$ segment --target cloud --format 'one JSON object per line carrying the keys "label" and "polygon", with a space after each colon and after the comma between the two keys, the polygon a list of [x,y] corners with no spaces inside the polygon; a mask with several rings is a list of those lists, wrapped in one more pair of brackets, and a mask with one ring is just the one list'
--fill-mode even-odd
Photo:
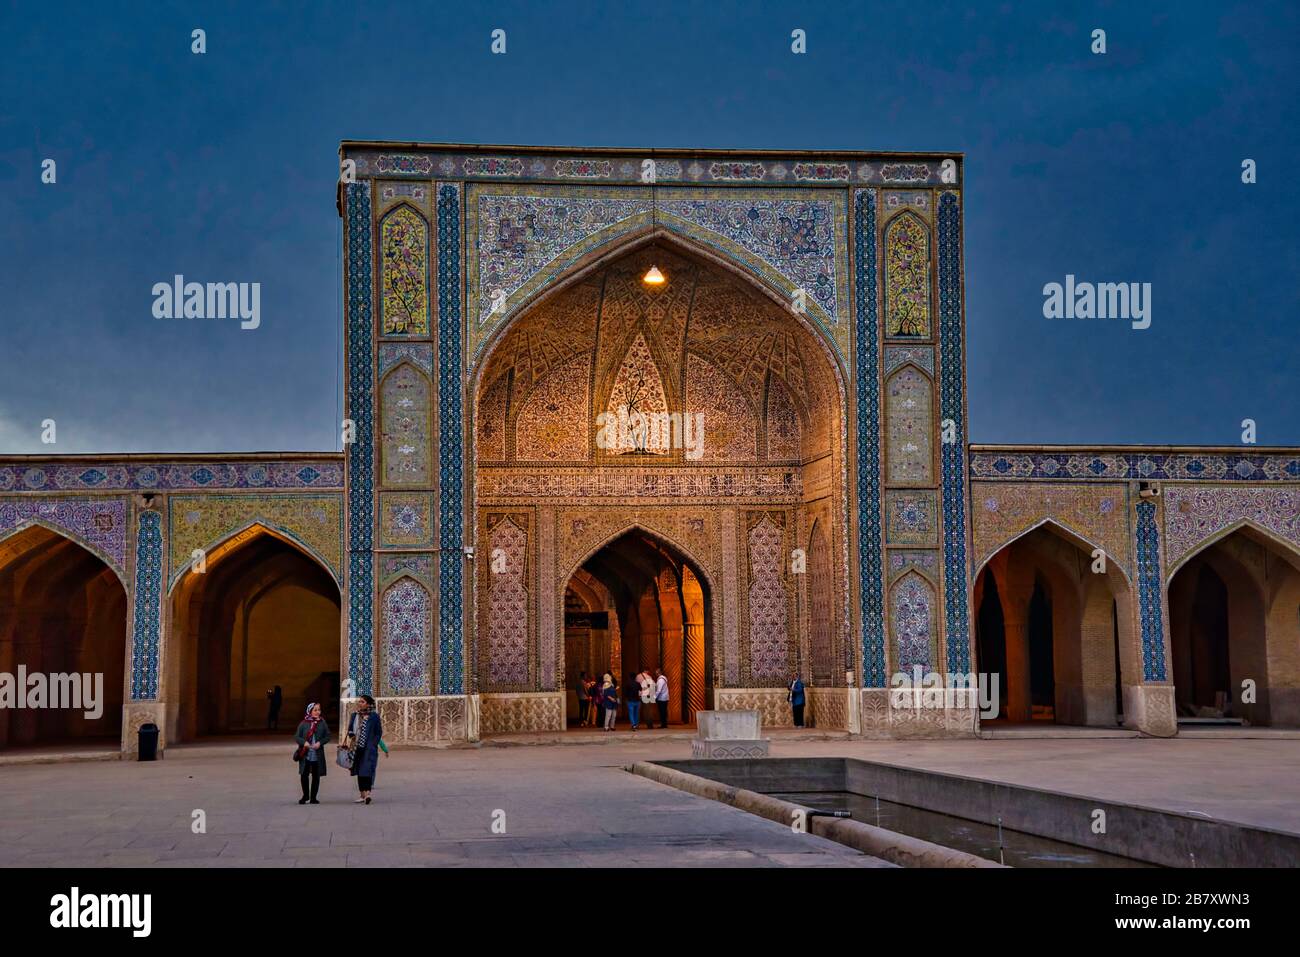
{"label": "cloud", "polygon": [[0,406],[0,455],[48,452],[50,448],[41,444],[39,429],[34,429],[20,424],[17,418],[4,406]]}

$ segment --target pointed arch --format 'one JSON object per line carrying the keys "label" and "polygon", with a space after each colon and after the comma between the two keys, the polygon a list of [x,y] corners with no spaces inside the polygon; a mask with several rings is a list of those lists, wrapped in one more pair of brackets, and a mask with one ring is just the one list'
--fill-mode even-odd
{"label": "pointed arch", "polygon": [[1281,558],[1300,571],[1300,547],[1250,518],[1241,518],[1210,534],[1192,546],[1166,569],[1166,584],[1172,581],[1178,570],[1219,542],[1239,531],[1243,532],[1263,546],[1273,551]]}
{"label": "pointed arch", "polygon": [[885,315],[885,335],[892,338],[929,338],[932,334],[931,270],[931,250],[929,225],[911,210],[906,210],[891,218],[884,229],[885,280],[884,285]]}
{"label": "pointed arch", "polygon": [[285,722],[294,721],[308,702],[322,702],[328,722],[336,722],[342,596],[337,573],[315,548],[291,528],[263,514],[225,531],[203,549],[204,563],[199,569],[173,556],[175,567],[167,592],[168,626],[161,658],[159,700],[168,705],[166,739],[174,742],[210,734],[270,726],[265,689],[282,684]]}
{"label": "pointed arch", "polygon": [[434,683],[432,653],[432,597],[422,583],[407,575],[401,575],[384,590],[380,603],[381,614],[380,667],[383,694],[393,696],[422,696],[430,694]]}
{"label": "pointed arch", "polygon": [[0,672],[16,673],[21,668],[30,673],[100,675],[99,712],[92,718],[78,708],[12,708],[12,701],[0,707],[0,750],[10,745],[55,744],[71,738],[98,739],[105,745],[119,746],[130,644],[128,629],[128,588],[113,565],[79,538],[44,522],[30,521],[0,537]]}
{"label": "pointed arch", "polygon": [[[1113,728],[1141,679],[1142,650],[1137,591],[1120,561],[1087,536],[1052,517],[1043,517],[1002,542],[975,566],[969,598],[976,615],[976,666],[982,671],[997,674],[1006,699],[1002,717],[1011,722],[1048,720],[1063,724]],[[1092,556],[1099,550],[1107,558],[1103,571]],[[1126,712],[1124,721],[1131,725],[1139,718]]]}
{"label": "pointed arch", "polygon": [[1015,543],[1041,528],[1053,533],[1058,537],[1073,545],[1089,556],[1099,549],[1105,554],[1108,567],[1116,569],[1126,588],[1132,588],[1133,584],[1123,562],[1117,557],[1086,535],[1065,525],[1054,517],[1044,517],[1012,535],[989,550],[986,556],[978,562],[973,570],[971,581],[971,589],[982,571],[1002,552]]}
{"label": "pointed arch", "polygon": [[884,444],[886,481],[892,486],[929,486],[935,483],[934,410],[934,385],[930,376],[916,364],[908,362],[889,374],[885,382],[886,435]]}
{"label": "pointed arch", "polygon": [[113,573],[125,589],[129,588],[125,573],[117,558],[99,545],[91,541],[87,537],[44,518],[30,518],[0,532],[0,569],[4,568],[9,562],[28,549],[22,542],[23,535],[33,529],[41,529],[67,541],[72,542],[102,561]]}
{"label": "pointed arch", "polygon": [[[583,551],[571,567],[561,567],[560,601],[568,584],[589,573],[607,590],[610,603],[608,646],[611,669],[619,681],[642,668],[661,667],[670,689],[669,720],[691,722],[695,711],[710,706],[716,664],[711,634],[712,621],[717,620],[722,596],[712,583],[708,569],[687,546],[678,545],[675,537],[641,521],[630,521],[611,529]],[[566,657],[565,642],[561,642],[556,674],[574,671]],[[620,623],[620,615],[625,619],[626,631]]]}
{"label": "pointed arch", "polygon": [[491,357],[511,327],[533,309],[605,267],[643,247],[659,243],[684,255],[698,259],[744,281],[748,286],[768,299],[795,323],[813,336],[833,369],[842,404],[846,393],[846,378],[844,361],[833,339],[823,327],[792,307],[793,288],[786,289],[775,284],[751,263],[720,252],[704,243],[659,224],[644,226],[606,241],[571,263],[536,289],[511,301],[472,357],[471,394],[477,396],[481,373],[491,366]]}
{"label": "pointed arch", "polygon": [[910,672],[919,665],[924,674],[935,669],[939,661],[938,648],[938,612],[935,589],[927,579],[915,570],[909,570],[891,586],[889,594],[890,626],[892,655],[895,672]]}
{"label": "pointed arch", "polygon": [[772,513],[764,511],[756,521],[751,519],[747,530],[749,658],[752,679],[757,685],[784,684],[789,674],[792,645],[790,623],[790,590],[785,571],[785,524],[774,521]]}
{"label": "pointed arch", "polygon": [[530,649],[530,625],[533,619],[531,596],[529,588],[530,538],[527,519],[516,522],[514,515],[504,514],[488,530],[489,537],[486,638],[487,670],[484,682],[495,690],[531,690]]}
{"label": "pointed arch", "polygon": [[412,361],[404,359],[398,362],[384,375],[379,384],[380,416],[380,469],[384,483],[389,486],[429,486],[433,484],[432,380]]}
{"label": "pointed arch", "polygon": [[396,205],[383,215],[378,225],[380,266],[380,334],[384,336],[429,336],[430,330],[431,298],[429,292],[430,241],[428,221],[421,212],[409,203],[403,202]]}
{"label": "pointed arch", "polygon": [[782,378],[769,370],[766,377],[765,394],[762,413],[764,422],[763,434],[766,440],[764,455],[767,461],[799,461],[803,456],[804,431],[808,425],[806,410],[801,410],[795,402]]}
{"label": "pointed arch", "polygon": [[[341,593],[341,585],[338,572],[325,557],[290,528],[262,517],[256,517],[233,529],[226,531],[201,548],[203,555],[203,568],[208,568],[263,535],[279,540],[300,552],[321,567],[329,576]],[[173,569],[167,592],[169,597],[184,580],[197,574],[194,563],[190,562]]]}
{"label": "pointed arch", "polygon": [[[785,547],[792,547],[800,517],[793,490],[810,487],[831,525],[822,530],[831,553],[835,634],[832,646],[844,654],[849,647],[848,579],[850,535],[841,533],[847,510],[850,428],[843,367],[823,332],[769,290],[761,298],[753,275],[663,231],[649,231],[611,243],[566,274],[546,279],[547,289],[483,323],[484,347],[468,360],[474,417],[484,414],[489,389],[496,409],[508,401],[500,382],[513,372],[509,401],[514,407],[580,350],[591,354],[590,418],[586,423],[552,414],[537,421],[595,436],[594,415],[608,411],[608,392],[625,362],[622,345],[642,337],[660,376],[671,377],[687,412],[695,411],[700,390],[687,381],[693,356],[712,364],[734,387],[736,412],[744,400],[751,451],[716,459],[713,451],[723,437],[711,406],[705,439],[709,462],[675,453],[652,464],[666,466],[639,480],[634,473],[646,460],[615,460],[590,450],[587,456],[547,459],[512,455],[508,424],[504,460],[483,453],[502,446],[490,429],[474,459],[473,512],[480,556],[487,545],[486,516],[499,510],[530,508],[536,516],[533,556],[543,571],[529,583],[541,591],[529,599],[536,629],[530,632],[529,682],[518,688],[483,682],[486,694],[555,693],[565,581],[592,555],[643,520],[668,530],[643,529],[697,569],[711,596],[702,600],[703,618],[718,629],[709,668],[734,688],[750,688],[752,650],[765,662],[776,655],[753,643],[745,596],[749,585],[744,566],[748,541],[739,510],[716,515],[699,526],[686,524],[685,509],[716,498],[752,509],[772,507],[771,489],[785,508]],[[806,639],[794,581],[784,579],[787,612],[779,662],[760,683],[774,692],[784,685]],[[476,562],[474,657],[486,677],[488,578]],[[791,424],[783,454],[773,460],[759,439],[768,420],[783,414]],[[600,519],[573,530],[557,516],[573,499],[601,503]],[[659,484],[671,497],[646,510],[635,503],[638,485]],[[652,262],[669,277],[662,296],[641,289],[641,277]],[[734,470],[706,476],[705,470],[735,464],[758,467],[775,464],[753,476]],[[631,655],[637,654],[637,637],[629,627],[624,636]],[[724,587],[735,597],[722,616]],[[720,571],[724,552],[737,568]],[[680,409],[664,387],[670,414]],[[564,467],[548,471],[538,467],[549,462]]]}
{"label": "pointed arch", "polygon": [[662,545],[684,557],[691,564],[693,573],[708,587],[711,595],[716,595],[717,591],[714,586],[714,574],[712,568],[704,562],[688,547],[680,543],[670,534],[656,528],[641,520],[627,521],[600,539],[597,544],[583,552],[579,560],[566,569],[562,568],[559,583],[561,604],[562,608],[563,590],[569,579],[595,555],[606,547],[629,533],[638,532],[655,540]]}
{"label": "pointed arch", "polygon": [[834,683],[838,657],[835,652],[835,620],[834,583],[830,557],[831,551],[830,536],[823,519],[817,518],[809,532],[807,557],[808,587],[809,638],[812,679],[813,685],[830,685]]}
{"label": "pointed arch", "polygon": [[[665,386],[663,371],[655,360],[642,330],[638,330],[615,368],[609,390],[602,403],[602,411],[621,422],[625,416],[634,423],[628,430],[629,435],[619,435],[622,429],[611,430],[615,442],[607,444],[607,450],[613,452],[644,452],[654,454],[668,452],[671,446],[671,435],[663,435],[659,429],[645,427],[649,421],[656,421],[670,412],[669,390]],[[641,416],[639,428],[635,423],[637,415]]]}

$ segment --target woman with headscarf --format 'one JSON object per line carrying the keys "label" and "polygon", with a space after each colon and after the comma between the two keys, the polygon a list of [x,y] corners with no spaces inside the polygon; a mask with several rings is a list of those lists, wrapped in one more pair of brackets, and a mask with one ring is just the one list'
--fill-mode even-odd
{"label": "woman with headscarf", "polygon": [[358,781],[359,798],[353,803],[371,804],[371,793],[377,769],[379,751],[382,735],[382,724],[373,698],[368,695],[362,695],[357,711],[350,718],[348,733],[352,743],[353,757],[351,773]]}
{"label": "woman with headscarf", "polygon": [[296,732],[298,762],[302,795],[299,804],[320,804],[317,798],[321,777],[328,773],[323,747],[330,739],[329,726],[322,716],[320,703],[310,703],[307,708],[305,715]]}

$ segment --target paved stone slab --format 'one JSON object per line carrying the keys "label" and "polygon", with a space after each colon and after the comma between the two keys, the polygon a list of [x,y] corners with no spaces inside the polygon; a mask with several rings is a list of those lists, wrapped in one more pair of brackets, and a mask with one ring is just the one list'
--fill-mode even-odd
{"label": "paved stone slab", "polygon": [[[689,758],[689,740],[627,733],[575,746],[396,751],[381,764],[374,805],[354,805],[355,780],[343,773],[326,775],[319,806],[298,806],[298,779],[278,748],[173,749],[164,761],[12,765],[0,773],[0,866],[434,866],[554,867],[563,866],[880,866],[884,863],[839,845],[628,774],[622,767],[635,761]],[[774,735],[773,756],[852,756],[1175,810],[1195,811],[1230,820],[1300,832],[1300,741],[1288,738],[870,741],[782,739]],[[207,812],[207,834],[192,834],[191,815],[199,807]],[[494,810],[505,811],[507,834],[491,834]]]}
{"label": "paved stone slab", "polygon": [[[839,845],[633,776],[622,769],[631,759],[620,746],[604,742],[583,746],[396,751],[382,763],[372,806],[355,805],[355,780],[345,774],[328,774],[322,784],[320,805],[298,806],[298,778],[278,748],[173,749],[163,761],[11,765],[0,778],[0,865],[260,867],[443,867],[808,866],[887,866],[882,862]],[[665,737],[647,745],[665,757],[682,757],[690,743]],[[206,833],[192,833],[194,810],[206,812]],[[506,834],[492,833],[495,811],[504,811]]]}

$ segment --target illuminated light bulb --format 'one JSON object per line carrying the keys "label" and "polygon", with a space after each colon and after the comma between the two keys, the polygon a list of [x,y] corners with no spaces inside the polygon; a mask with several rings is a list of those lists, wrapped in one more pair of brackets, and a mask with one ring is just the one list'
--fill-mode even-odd
{"label": "illuminated light bulb", "polygon": [[643,282],[652,285],[659,285],[665,283],[665,277],[661,271],[656,266],[652,265],[643,278]]}

